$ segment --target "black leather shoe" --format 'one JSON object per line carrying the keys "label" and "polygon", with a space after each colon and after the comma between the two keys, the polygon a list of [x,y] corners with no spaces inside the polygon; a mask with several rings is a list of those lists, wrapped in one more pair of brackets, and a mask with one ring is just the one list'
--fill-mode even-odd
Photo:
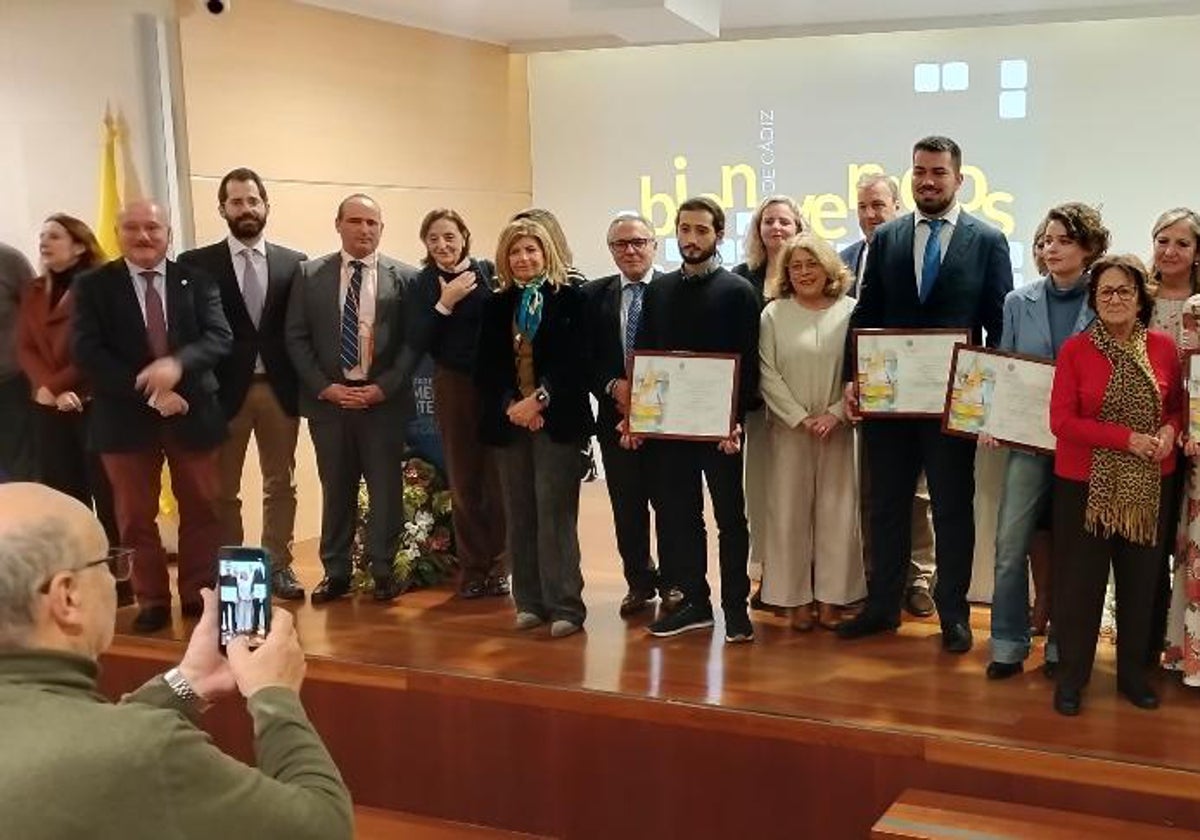
{"label": "black leather shoe", "polygon": [[394,600],[402,594],[405,588],[404,583],[394,574],[383,577],[377,577],[374,582],[373,599],[377,602],[389,602]]}
{"label": "black leather shoe", "polygon": [[298,601],[305,599],[305,591],[289,566],[271,573],[272,595],[283,600]]}
{"label": "black leather shoe", "polygon": [[1065,689],[1058,686],[1055,690],[1053,703],[1055,711],[1061,715],[1068,716],[1076,716],[1080,714],[1081,708],[1081,694],[1079,690]]}
{"label": "black leather shoe", "polygon": [[1155,692],[1145,685],[1129,685],[1118,682],[1118,693],[1124,697],[1133,705],[1143,710],[1153,710],[1159,708],[1159,699]]}
{"label": "black leather shoe", "polygon": [[899,618],[885,617],[869,610],[865,610],[854,618],[844,621],[837,626],[836,633],[839,638],[845,640],[852,640],[895,630],[900,626]]}
{"label": "black leather shoe", "polygon": [[311,597],[311,604],[316,605],[327,603],[343,597],[349,593],[350,585],[348,580],[324,577],[313,590]]}
{"label": "black leather shoe", "polygon": [[181,615],[186,618],[199,619],[203,614],[204,606],[202,601],[198,601],[181,604]]}
{"label": "black leather shoe", "polygon": [[935,604],[928,590],[922,587],[916,586],[908,588],[904,601],[905,610],[915,617],[922,618],[932,616],[935,611]]}
{"label": "black leather shoe", "polygon": [[622,600],[619,609],[619,615],[623,618],[633,615],[646,609],[655,599],[657,594],[655,590],[640,590],[630,589]]}
{"label": "black leather shoe", "polygon": [[1023,663],[1019,662],[1011,663],[1005,663],[993,661],[987,666],[986,675],[989,680],[1000,680],[1009,678],[1023,672]]}
{"label": "black leather shoe", "polygon": [[973,645],[973,635],[968,625],[960,622],[943,628],[942,635],[942,648],[947,652],[957,654],[967,653]]}
{"label": "black leather shoe", "polygon": [[151,606],[140,609],[132,623],[133,630],[138,633],[152,633],[167,627],[171,621],[170,606]]}
{"label": "black leather shoe", "polygon": [[678,610],[682,605],[684,601],[684,594],[678,587],[670,587],[664,591],[660,590],[661,606],[663,610],[668,613],[672,613]]}

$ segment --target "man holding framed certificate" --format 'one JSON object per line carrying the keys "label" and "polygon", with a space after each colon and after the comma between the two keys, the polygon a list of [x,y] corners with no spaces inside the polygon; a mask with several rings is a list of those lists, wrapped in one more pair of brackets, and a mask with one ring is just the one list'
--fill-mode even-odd
{"label": "man holding framed certificate", "polygon": [[[964,329],[974,345],[982,342],[984,330],[991,347],[1000,339],[1004,296],[1012,289],[1012,270],[1005,235],[962,210],[955,199],[962,182],[960,147],[950,138],[933,136],[919,140],[913,147],[912,188],[917,211],[888,222],[875,231],[850,329],[882,328],[907,332],[917,347],[923,330]],[[898,628],[911,542],[911,507],[919,474],[924,468],[929,484],[937,546],[937,580],[934,596],[942,628],[942,645],[947,652],[966,653],[972,645],[967,598],[974,552],[974,442],[943,435],[939,415],[898,417],[880,411],[863,422],[863,437],[871,469],[871,530],[896,537],[873,543],[868,605],[859,616],[838,626],[838,635],[848,640]],[[859,394],[853,332],[844,370],[848,410],[857,415]],[[880,370],[873,385],[889,384],[885,347]],[[891,383],[895,397],[914,383]],[[934,343],[944,339],[945,333],[932,333]],[[871,398],[887,399],[882,391]]]}
{"label": "man holding framed certificate", "polygon": [[666,637],[714,625],[706,572],[707,557],[702,488],[707,484],[718,527],[722,604],[727,642],[750,642],[755,634],[747,612],[749,539],[743,485],[742,416],[758,389],[759,302],[751,283],[720,267],[717,249],[725,231],[724,211],[711,199],[700,196],[681,203],[675,225],[683,262],[681,269],[659,277],[645,290],[635,346],[628,427],[621,444],[630,448],[645,444],[652,466],[662,576],[683,591],[683,605],[649,625],[651,635]]}

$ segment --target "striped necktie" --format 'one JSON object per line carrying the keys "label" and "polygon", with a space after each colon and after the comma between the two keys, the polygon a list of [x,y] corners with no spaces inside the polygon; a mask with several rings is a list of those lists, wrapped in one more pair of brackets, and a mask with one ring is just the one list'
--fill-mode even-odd
{"label": "striped necktie", "polygon": [[348,371],[358,366],[359,362],[359,302],[365,265],[362,261],[354,260],[350,262],[352,271],[342,311],[340,346],[340,355],[343,369]]}
{"label": "striped necktie", "polygon": [[645,284],[640,281],[632,281],[627,285],[625,290],[630,297],[626,314],[626,319],[624,335],[624,349],[627,360],[634,350],[636,337],[640,322],[643,295],[645,290]]}

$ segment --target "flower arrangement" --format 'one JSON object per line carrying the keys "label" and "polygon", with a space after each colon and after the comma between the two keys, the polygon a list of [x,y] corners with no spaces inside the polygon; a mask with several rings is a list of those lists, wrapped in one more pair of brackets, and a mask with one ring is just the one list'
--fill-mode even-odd
{"label": "flower arrangement", "polygon": [[[394,571],[398,579],[405,582],[405,589],[435,586],[453,575],[457,568],[457,560],[454,554],[455,543],[451,517],[451,495],[443,478],[431,463],[415,457],[403,462],[403,499],[404,523],[399,547],[394,562]],[[351,552],[354,568],[352,587],[360,592],[373,589],[374,581],[365,554],[366,522],[369,500],[366,485],[363,481],[360,485],[355,534]]]}

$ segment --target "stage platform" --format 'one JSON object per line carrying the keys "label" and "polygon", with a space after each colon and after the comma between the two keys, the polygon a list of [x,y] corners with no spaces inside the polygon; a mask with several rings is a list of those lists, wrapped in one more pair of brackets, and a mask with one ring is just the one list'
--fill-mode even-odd
{"label": "stage platform", "polygon": [[[897,634],[845,643],[826,631],[794,633],[783,618],[755,612],[757,640],[751,645],[724,645],[720,628],[659,641],[644,633],[651,612],[623,622],[616,611],[624,592],[603,483],[584,485],[581,524],[588,609],[586,632],[561,640],[512,629],[513,609],[509,599],[457,600],[449,588],[410,593],[383,607],[364,597],[295,612],[309,661],[304,703],[342,769],[357,804],[558,838],[769,837],[867,837],[872,824],[907,787],[1200,830],[1200,696],[1167,674],[1156,679],[1164,704],[1155,713],[1138,710],[1115,695],[1113,649],[1103,644],[1082,717],[1065,720],[1051,710],[1052,685],[1039,673],[1040,650],[1024,675],[999,683],[986,681],[988,611],[974,611],[976,648],[961,658],[940,652],[937,620],[907,621]],[[189,628],[178,616],[170,629],[149,638],[128,633],[133,610],[123,610],[115,643],[104,661],[103,689],[115,696],[177,660]],[[252,761],[249,720],[235,702],[210,711],[205,723],[223,748]],[[298,549],[297,573],[309,589],[321,576],[312,543]]]}

